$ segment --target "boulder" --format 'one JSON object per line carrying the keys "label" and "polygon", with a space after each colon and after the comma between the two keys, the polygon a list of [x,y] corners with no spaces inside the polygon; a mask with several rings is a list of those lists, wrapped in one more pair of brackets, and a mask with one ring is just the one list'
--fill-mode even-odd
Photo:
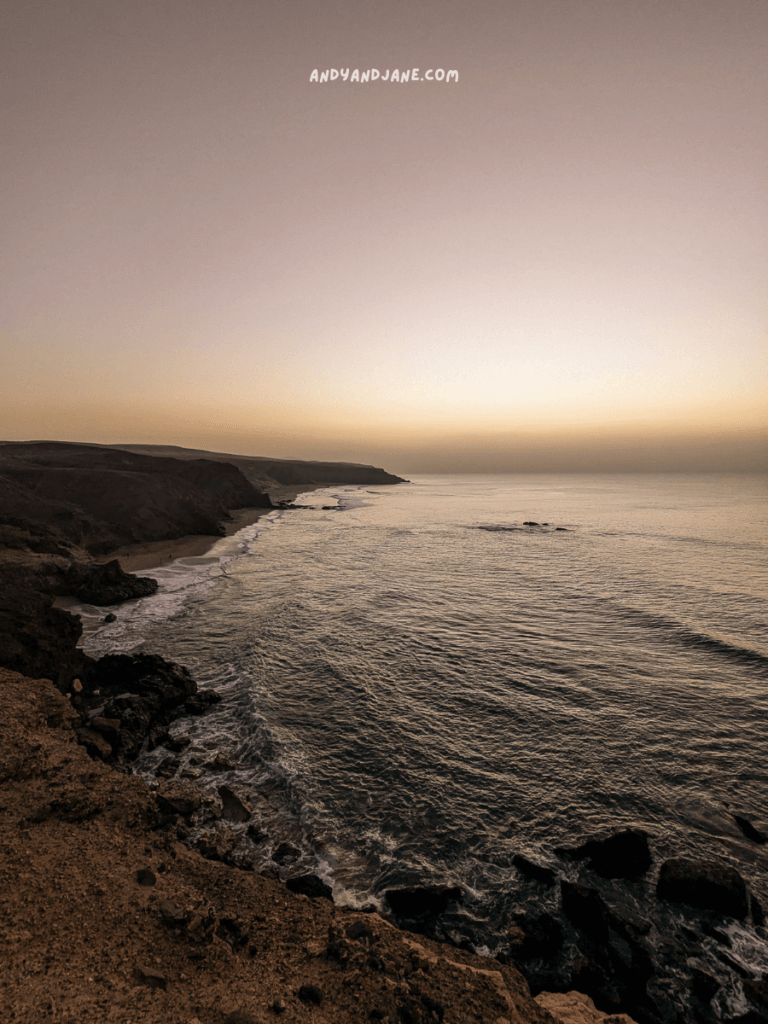
{"label": "boulder", "polygon": [[199,851],[206,859],[218,861],[226,861],[237,841],[237,836],[228,829],[221,829],[215,832],[204,833],[199,838],[196,845]]}
{"label": "boulder", "polygon": [[124,572],[117,558],[103,564],[73,562],[66,576],[67,587],[79,600],[85,603],[100,606],[112,605],[133,599],[149,596],[157,592],[159,583],[154,579],[140,577]]}
{"label": "boulder", "polygon": [[163,814],[177,814],[184,818],[188,818],[200,807],[202,800],[201,792],[190,782],[173,780],[160,783],[156,792],[156,798],[159,808]]}
{"label": "boulder", "polygon": [[252,810],[234,790],[227,785],[219,785],[218,792],[222,802],[222,816],[230,821],[243,822],[249,820],[252,814]]}
{"label": "boulder", "polygon": [[186,715],[196,716],[204,713],[209,707],[220,702],[222,698],[220,694],[214,690],[206,689],[208,690],[199,691],[186,699],[183,710]]}
{"label": "boulder", "polygon": [[555,881],[555,871],[541,866],[529,860],[521,855],[514,855],[512,861],[513,865],[523,875],[547,886],[552,886]]}
{"label": "boulder", "polygon": [[167,661],[158,655],[144,654],[133,655],[111,654],[103,657],[94,663],[88,674],[88,685],[91,690],[98,689],[102,695],[129,693],[151,698],[161,710],[175,709],[189,698],[198,694],[197,685],[187,669],[177,664]]}
{"label": "boulder", "polygon": [[106,761],[110,760],[113,750],[110,744],[101,733],[86,727],[77,730],[76,734],[79,742],[86,747],[91,756]]}
{"label": "boulder", "polygon": [[300,851],[294,846],[287,842],[281,842],[272,855],[272,860],[279,864],[292,863],[299,859],[300,855]]}
{"label": "boulder", "polygon": [[515,915],[508,932],[512,958],[518,963],[538,959],[553,961],[563,946],[563,929],[559,922],[551,915],[545,912],[535,914],[523,912]]}
{"label": "boulder", "polygon": [[322,898],[333,902],[332,889],[316,875],[312,874],[301,875],[287,880],[286,886],[291,892],[304,895],[310,898]]}
{"label": "boulder", "polygon": [[411,930],[421,932],[432,929],[439,918],[447,909],[450,904],[463,901],[463,892],[460,886],[419,886],[385,890],[384,898],[398,924]]}
{"label": "boulder", "polygon": [[768,839],[765,833],[759,830],[746,818],[735,813],[733,816],[736,823],[746,838],[760,845],[764,845]]}
{"label": "boulder", "polygon": [[4,567],[2,585],[0,589],[0,666],[16,671],[30,678],[46,678],[52,680],[63,694],[70,690],[73,679],[82,677],[90,660],[77,645],[82,634],[82,626],[79,619],[62,609],[52,607],[54,598],[37,590],[39,581],[33,573],[18,572],[18,581],[9,578],[8,567]]}
{"label": "boulder", "polygon": [[682,858],[675,858],[663,862],[657,885],[658,898],[742,920],[746,918],[749,911],[749,898],[744,880],[732,866],[721,862]]}
{"label": "boulder", "polygon": [[636,878],[646,873],[651,864],[651,856],[647,834],[640,830],[628,828],[605,837],[592,839],[574,848],[561,848],[556,851],[559,855],[574,860],[587,860],[589,868],[602,878]]}
{"label": "boulder", "polygon": [[577,929],[599,943],[606,942],[608,935],[608,924],[610,912],[598,890],[562,879],[561,884],[562,908],[565,915]]}

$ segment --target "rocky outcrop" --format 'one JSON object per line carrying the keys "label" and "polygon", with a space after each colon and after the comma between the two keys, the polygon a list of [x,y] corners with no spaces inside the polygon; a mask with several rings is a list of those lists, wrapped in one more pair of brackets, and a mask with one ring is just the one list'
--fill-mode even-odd
{"label": "rocky outcrop", "polygon": [[744,880],[732,866],[721,862],[682,858],[666,860],[662,866],[657,885],[657,894],[659,898],[742,920],[749,914],[749,898]]}
{"label": "rocky outcrop", "polygon": [[82,602],[99,606],[107,606],[138,598],[149,596],[157,592],[158,584],[156,580],[137,576],[123,571],[118,560],[116,559],[103,564],[73,562],[67,572],[64,583],[66,590]]}
{"label": "rocky outcrop", "polygon": [[651,865],[652,859],[647,834],[638,829],[624,829],[608,836],[589,840],[575,848],[560,848],[556,851],[560,856],[577,861],[587,860],[589,869],[604,878],[636,878],[646,873]]}
{"label": "rocky outcrop", "polygon": [[577,963],[572,976],[571,987],[586,993],[602,1006],[614,1007],[617,1013],[624,1006],[634,1006],[641,1018],[654,1019],[656,1011],[648,996],[647,986],[654,972],[654,965],[650,949],[634,927],[611,910],[596,889],[567,881],[561,881],[562,911],[576,930],[585,959]]}
{"label": "rocky outcrop", "polygon": [[88,660],[77,645],[83,630],[79,619],[62,610],[53,607],[53,598],[30,587],[6,580],[5,585],[0,585],[0,665],[31,677],[51,679],[63,692],[69,689],[73,681],[84,673]]}
{"label": "rocky outcrop", "polygon": [[386,903],[399,925],[420,933],[430,933],[439,917],[444,914],[451,903],[460,903],[463,899],[463,892],[460,886],[420,886],[386,890],[384,895]]}
{"label": "rocky outcrop", "polygon": [[300,876],[294,877],[287,880],[286,887],[289,891],[306,896],[313,899],[326,899],[333,902],[332,890],[330,886],[317,876],[312,874],[306,874]]}
{"label": "rocky outcrop", "polygon": [[144,742],[154,730],[160,730],[160,735],[174,719],[184,714],[201,713],[221,697],[214,691],[199,692],[196,683],[187,670],[156,655],[141,654],[137,655],[108,655],[90,664],[87,669],[83,694],[72,702],[87,712],[90,729],[100,732],[111,748],[103,760],[129,763],[137,756]]}
{"label": "rocky outcrop", "polygon": [[555,872],[551,869],[544,867],[533,862],[521,855],[514,855],[512,859],[513,866],[524,876],[549,887],[555,884]]}

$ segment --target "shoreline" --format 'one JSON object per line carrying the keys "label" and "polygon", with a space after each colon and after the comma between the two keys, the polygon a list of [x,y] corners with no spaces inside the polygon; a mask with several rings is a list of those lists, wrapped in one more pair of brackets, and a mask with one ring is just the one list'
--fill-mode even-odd
{"label": "shoreline", "polygon": [[[131,573],[162,568],[180,558],[205,556],[216,543],[222,539],[222,535],[206,534],[196,535],[192,534],[178,538],[125,545],[107,554],[95,557],[94,562],[105,564],[115,559],[119,561],[124,572]],[[232,519],[224,524],[225,530],[224,537],[229,537],[280,508],[269,508],[251,507],[230,511]],[[270,498],[276,503],[286,501],[293,502],[301,494],[308,493],[334,485],[323,484],[303,485],[297,486],[282,486],[271,488]]]}

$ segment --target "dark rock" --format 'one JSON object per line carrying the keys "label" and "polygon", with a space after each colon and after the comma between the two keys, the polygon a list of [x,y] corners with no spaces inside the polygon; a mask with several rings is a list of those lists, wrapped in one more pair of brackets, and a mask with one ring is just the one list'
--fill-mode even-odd
{"label": "dark rock", "polygon": [[181,713],[185,701],[196,694],[197,686],[187,670],[156,655],[139,654],[135,655],[108,655],[91,664],[87,671],[87,687],[90,694],[96,689],[107,702],[102,716],[120,722],[119,736],[113,745],[115,761],[130,762],[137,756],[146,738],[152,746],[162,743],[168,736],[167,727],[171,719]]}
{"label": "dark rock", "polygon": [[212,690],[199,691],[192,696],[188,697],[184,704],[184,713],[188,715],[195,716],[201,715],[213,705],[219,703],[222,699],[221,695],[216,691]]}
{"label": "dark rock", "polygon": [[233,789],[227,785],[222,785],[218,787],[219,795],[222,801],[222,816],[229,820],[237,822],[242,822],[246,821],[251,817],[252,813],[251,809]]}
{"label": "dark rock", "polygon": [[432,887],[412,887],[386,890],[384,895],[386,902],[398,923],[403,924],[411,930],[420,931],[433,927],[437,920],[447,909],[450,903],[463,901],[463,892],[460,886],[436,886]]}
{"label": "dark rock", "polygon": [[297,848],[286,842],[282,842],[277,849],[272,855],[272,860],[279,864],[296,862],[300,856],[300,852]]}
{"label": "dark rock", "polygon": [[743,981],[743,986],[745,994],[750,1002],[757,1006],[764,1011],[768,1012],[768,976],[763,976],[759,978],[748,978]]}
{"label": "dark rock", "polygon": [[167,748],[174,752],[179,753],[185,750],[191,743],[191,738],[187,735],[176,737],[169,737],[166,742]]}
{"label": "dark rock", "polygon": [[2,585],[0,589],[0,666],[16,671],[31,678],[46,678],[52,680],[62,693],[66,694],[75,678],[82,678],[90,659],[77,646],[82,634],[82,625],[80,619],[61,609],[52,607],[53,599],[50,595],[39,592],[40,581],[32,571],[19,572],[18,584],[12,580],[8,568],[4,567]]}
{"label": "dark rock", "polygon": [[112,654],[99,659],[88,673],[88,685],[91,690],[98,689],[101,695],[117,695],[128,693],[152,699],[160,710],[176,709],[192,696],[198,696],[197,685],[186,668],[155,655],[145,654],[132,655]]}
{"label": "dark rock", "polygon": [[233,848],[237,841],[237,836],[228,829],[221,829],[215,832],[202,834],[199,838],[196,845],[203,857],[210,860],[226,862],[231,854]]}
{"label": "dark rock", "polygon": [[364,921],[357,920],[351,923],[346,927],[345,931],[346,937],[352,941],[371,944],[375,941],[375,934],[369,925]]}
{"label": "dark rock", "polygon": [[150,596],[158,591],[158,582],[153,579],[140,577],[123,572],[118,560],[114,559],[104,564],[73,562],[66,576],[66,583],[68,590],[84,603],[102,606],[116,604],[132,599]]}
{"label": "dark rock", "polygon": [[300,1001],[306,1004],[320,1005],[323,998],[322,992],[317,986],[304,984],[299,988],[297,994]]}
{"label": "dark rock", "polygon": [[301,875],[287,880],[286,886],[291,892],[304,895],[310,898],[323,898],[333,902],[332,888],[321,880],[318,876],[311,874]]}
{"label": "dark rock", "polygon": [[137,964],[134,970],[134,977],[140,982],[151,988],[167,989],[167,978],[155,969],[145,965]]}
{"label": "dark rock", "polygon": [[108,624],[117,621],[117,614],[110,612],[102,619],[103,623]]}
{"label": "dark rock", "polygon": [[166,744],[170,736],[167,726],[156,721],[150,728],[147,737],[148,750],[153,750],[162,745]]}
{"label": "dark rock", "polygon": [[682,858],[667,860],[662,866],[657,885],[657,898],[744,920],[748,912],[748,897],[745,883],[737,871],[729,865],[719,862]]}
{"label": "dark rock", "polygon": [[521,855],[516,855],[512,857],[512,862],[516,869],[521,873],[527,877],[548,886],[552,886],[555,881],[555,871],[541,866],[529,860]]}
{"label": "dark rock", "polygon": [[713,939],[720,944],[730,948],[732,944],[731,940],[727,934],[720,929],[715,927],[706,920],[702,922],[702,930],[704,934]]}
{"label": "dark rock", "polygon": [[201,805],[202,797],[199,791],[193,784],[184,781],[162,782],[156,793],[156,800],[161,811],[166,814],[177,814],[185,818],[191,816]]}
{"label": "dark rock", "polygon": [[104,735],[111,743],[115,741],[119,733],[121,724],[118,719],[112,719],[97,715],[89,720],[89,727]]}
{"label": "dark rock", "polygon": [[247,836],[255,843],[260,843],[268,838],[268,833],[262,829],[258,824],[250,824],[247,829]]}
{"label": "dark rock", "polygon": [[537,959],[554,960],[563,945],[563,930],[559,922],[549,914],[545,912],[537,915],[526,913],[515,914],[508,935],[513,957],[517,962]]}
{"label": "dark rock", "polygon": [[642,830],[626,829],[606,837],[589,840],[577,847],[556,850],[557,854],[575,860],[587,860],[589,868],[603,878],[636,878],[646,873],[651,864],[651,857],[647,835]]}
{"label": "dark rock", "polygon": [[607,906],[597,890],[575,883],[561,880],[561,889],[563,913],[577,929],[599,943],[604,943],[608,937],[608,924],[609,912]]}
{"label": "dark rock", "polygon": [[230,947],[235,953],[249,944],[249,934],[244,930],[242,921],[240,919],[231,917],[223,917],[219,919],[217,927],[217,933]]}
{"label": "dark rock", "polygon": [[191,917],[190,913],[170,900],[162,899],[157,903],[157,909],[164,924],[173,928],[181,928],[185,926]]}
{"label": "dark rock", "polygon": [[147,887],[153,887],[156,883],[156,877],[150,868],[141,868],[136,873],[136,879],[139,885]]}
{"label": "dark rock", "polygon": [[91,756],[104,761],[110,760],[113,750],[110,744],[101,733],[89,728],[81,728],[76,731],[78,742],[85,746]]}
{"label": "dark rock", "polygon": [[709,1003],[721,986],[719,981],[709,973],[694,966],[691,969],[691,976],[692,982],[691,989],[693,994],[696,999],[703,1003]]}
{"label": "dark rock", "polygon": [[563,912],[578,931],[578,945],[586,960],[571,980],[573,987],[590,995],[597,1004],[607,1007],[631,1006],[637,1019],[657,1020],[657,1014],[648,996],[647,985],[654,973],[654,964],[649,950],[635,933],[636,929],[610,909],[597,890],[562,880],[561,885]]}
{"label": "dark rock", "polygon": [[284,1000],[278,998],[273,1001],[272,1006],[272,1010],[278,1015],[283,1013],[286,1009],[286,1005]]}
{"label": "dark rock", "polygon": [[525,521],[522,525],[529,526],[537,526],[541,525],[537,522],[533,521]]}
{"label": "dark rock", "polygon": [[768,836],[754,827],[748,819],[735,813],[733,816],[736,823],[739,827],[745,837],[758,844],[763,845],[768,840]]}
{"label": "dark rock", "polygon": [[765,915],[762,907],[756,897],[752,896],[750,902],[750,910],[753,923],[756,927],[762,927],[765,923]]}

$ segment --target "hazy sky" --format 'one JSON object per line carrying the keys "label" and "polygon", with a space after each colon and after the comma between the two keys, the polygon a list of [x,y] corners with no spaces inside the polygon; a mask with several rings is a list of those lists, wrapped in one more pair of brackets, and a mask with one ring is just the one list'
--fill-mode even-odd
{"label": "hazy sky", "polygon": [[[169,443],[254,454],[374,461],[396,471],[467,469],[745,467],[765,466],[768,429],[768,131],[768,3],[764,0],[344,0],[129,0],[5,0],[0,7],[0,187],[2,200],[0,437]],[[457,70],[459,81],[391,81],[392,71],[414,70]],[[346,81],[310,82],[314,70],[350,70]],[[352,82],[355,71],[379,70],[378,81]]]}

